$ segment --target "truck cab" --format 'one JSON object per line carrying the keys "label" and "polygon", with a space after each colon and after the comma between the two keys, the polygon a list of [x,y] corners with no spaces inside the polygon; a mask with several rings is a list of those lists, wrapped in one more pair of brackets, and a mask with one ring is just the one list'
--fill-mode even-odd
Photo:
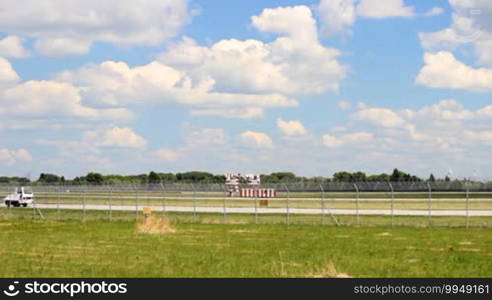
{"label": "truck cab", "polygon": [[32,191],[30,188],[24,187],[16,187],[12,193],[8,195],[4,198],[5,205],[8,207],[12,206],[16,207],[20,207],[21,206],[26,207],[30,204],[32,204],[34,200],[34,196]]}

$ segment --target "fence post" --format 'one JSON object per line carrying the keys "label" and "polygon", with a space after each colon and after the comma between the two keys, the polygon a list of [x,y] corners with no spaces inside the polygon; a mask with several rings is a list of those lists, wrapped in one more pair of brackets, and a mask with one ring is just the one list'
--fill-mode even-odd
{"label": "fence post", "polygon": [[86,192],[84,186],[81,186],[82,190],[83,197],[82,202],[83,208],[83,212],[82,221],[85,222],[85,212],[86,208],[85,208]]}
{"label": "fence post", "polygon": [[321,225],[325,225],[325,201],[324,190],[321,183],[318,185],[320,186],[321,194]]}
{"label": "fence post", "polygon": [[255,224],[258,224],[258,209],[257,196],[255,192],[254,197],[254,204],[255,220]]}
{"label": "fence post", "polygon": [[227,220],[226,202],[227,194],[227,187],[224,188],[223,205],[223,223],[225,224]]}
{"label": "fence post", "polygon": [[61,187],[61,182],[59,186],[58,185],[57,194],[57,218],[59,221],[61,217],[60,212],[60,200],[61,194],[60,196],[61,190],[60,191]]}
{"label": "fence post", "polygon": [[193,223],[196,223],[196,213],[197,215],[196,208],[197,210],[196,203],[196,192],[193,184],[191,183],[189,184],[191,185],[193,192],[192,196],[193,208]]}
{"label": "fence post", "polygon": [[111,184],[109,184],[110,193],[109,202],[109,220],[111,223],[112,219],[112,199],[113,195],[112,188]]}
{"label": "fence post", "polygon": [[394,189],[391,183],[391,182],[388,181],[388,184],[390,188],[391,194],[391,227],[394,227]]}
{"label": "fence post", "polygon": [[359,189],[356,183],[354,183],[354,186],[356,190],[356,223],[358,227],[360,224],[359,207]]}
{"label": "fence post", "polygon": [[[9,219],[12,218],[11,211],[11,206],[13,205],[9,204],[8,207],[8,215]],[[9,188],[7,188],[7,195],[9,194],[9,190],[12,190]],[[33,202],[34,204],[34,201]]]}
{"label": "fence post", "polygon": [[[35,206],[35,202],[33,200],[32,213],[32,219],[36,218],[35,217],[35,208],[36,210]],[[49,203],[48,200],[47,202]]]}
{"label": "fence post", "polygon": [[287,192],[287,198],[286,207],[287,211],[286,218],[287,225],[290,225],[290,192],[287,186],[287,185],[284,184],[284,186]]}
{"label": "fence post", "polygon": [[428,190],[428,226],[431,227],[432,227],[432,202],[431,204],[432,198],[432,190],[431,186],[429,182],[427,182]]}
{"label": "fence post", "polygon": [[163,195],[162,202],[162,211],[164,215],[166,212],[166,200],[165,189],[162,183],[162,182],[158,185],[160,185]]}
{"label": "fence post", "polygon": [[[118,196],[119,201],[117,202],[122,206],[122,210],[125,210],[128,205],[126,205],[131,203],[131,198],[128,198],[131,196],[127,196],[126,190],[128,189],[128,185],[126,185],[125,188],[121,188],[123,187],[120,188],[126,192],[124,193],[120,193]],[[128,195],[132,195],[130,194],[132,193],[128,193]],[[130,187],[130,192],[131,192],[131,188]]]}
{"label": "fence post", "polygon": [[138,189],[134,183],[132,185],[133,189],[134,187],[135,195],[135,219],[137,222],[138,218],[138,206],[139,198]]}
{"label": "fence post", "polygon": [[469,189],[467,186],[466,193],[466,228],[469,228]]}

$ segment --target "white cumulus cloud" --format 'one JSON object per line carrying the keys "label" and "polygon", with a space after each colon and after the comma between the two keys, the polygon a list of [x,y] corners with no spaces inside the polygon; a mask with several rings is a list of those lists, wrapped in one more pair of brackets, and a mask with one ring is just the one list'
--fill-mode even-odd
{"label": "white cumulus cloud", "polygon": [[194,115],[220,116],[242,118],[252,118],[262,116],[264,108],[281,107],[294,107],[298,105],[297,101],[276,93],[255,94],[224,92],[215,91],[215,80],[210,77],[203,78],[199,81],[194,80],[185,72],[156,61],[143,66],[139,66],[132,68],[123,62],[106,61],[102,63],[89,65],[78,70],[60,72],[55,79],[80,87],[82,95],[87,102],[99,105],[117,106],[140,105],[147,103],[162,104],[170,104],[177,103],[191,108]]}
{"label": "white cumulus cloud", "polygon": [[125,109],[97,109],[86,106],[82,103],[79,89],[69,84],[52,81],[30,81],[9,87],[0,90],[0,115],[4,118],[18,118],[22,117],[29,118],[52,118],[52,120],[66,118],[78,118],[92,120],[128,120],[133,118],[133,114]]}
{"label": "white cumulus cloud", "polygon": [[352,106],[350,102],[345,101],[341,101],[338,103],[338,107],[343,110],[347,110],[351,108]]}
{"label": "white cumulus cloud", "polygon": [[440,15],[444,13],[445,12],[443,8],[439,7],[434,7],[425,13],[425,17],[426,16],[430,17]]}
{"label": "white cumulus cloud", "polygon": [[16,72],[13,68],[10,62],[4,58],[0,57],[0,87],[3,85],[17,82],[20,78]]}
{"label": "white cumulus cloud", "polygon": [[298,121],[299,120],[284,121],[283,119],[279,118],[278,118],[276,122],[278,127],[285,136],[292,137],[303,137],[307,135],[308,133],[302,122]]}
{"label": "white cumulus cloud", "polygon": [[351,116],[354,120],[367,122],[372,124],[376,124],[380,125],[384,127],[398,127],[404,125],[405,121],[397,114],[390,109],[382,108],[365,108],[358,111]]}
{"label": "white cumulus cloud", "polygon": [[425,53],[424,59],[425,64],[420,71],[416,79],[416,83],[422,85],[435,88],[439,88],[456,89],[478,91],[492,91],[492,69],[484,68],[473,68],[457,60],[452,53],[444,51],[434,53]]}
{"label": "white cumulus cloud", "polygon": [[198,45],[194,40],[184,37],[182,41],[173,45],[164,53],[160,56],[160,60],[166,64],[186,72],[192,78],[199,81],[205,78],[214,78],[216,90],[228,92],[232,91],[239,92],[301,94],[315,94],[327,91],[338,91],[341,80],[345,78],[346,68],[336,59],[340,52],[336,49],[325,47],[319,42],[316,24],[310,9],[305,6],[267,8],[259,15],[251,17],[253,26],[261,32],[276,34],[280,36],[268,43],[253,39],[245,40],[230,39],[218,41],[209,47]]}
{"label": "white cumulus cloud", "polygon": [[415,8],[411,6],[406,6],[403,0],[361,0],[357,8],[357,14],[362,17],[379,19],[383,18],[400,17],[411,17],[415,15]]}
{"label": "white cumulus cloud", "polygon": [[240,139],[243,144],[249,146],[259,148],[273,148],[273,142],[272,140],[266,133],[254,131],[245,131],[240,135]]}
{"label": "white cumulus cloud", "polygon": [[93,130],[84,132],[83,141],[94,146],[99,147],[119,147],[138,148],[142,148],[147,145],[147,141],[142,137],[136,133],[133,129],[125,127],[114,127],[107,129]]}
{"label": "white cumulus cloud", "polygon": [[31,162],[32,161],[32,157],[30,153],[25,149],[10,149],[2,148],[4,149],[0,149],[0,164],[6,165],[9,166],[15,165],[17,163],[27,162]]}
{"label": "white cumulus cloud", "polygon": [[444,13],[444,9],[440,7],[434,7],[421,14],[417,14],[413,6],[406,5],[403,0],[321,0],[317,7],[317,11],[321,21],[321,33],[325,36],[329,37],[351,33],[351,28],[358,19],[376,19],[399,18],[410,18],[418,16],[432,17]]}
{"label": "white cumulus cloud", "polygon": [[171,162],[176,161],[182,157],[184,155],[180,151],[167,149],[159,149],[155,151],[154,150],[154,155],[159,159],[166,161],[170,161]]}
{"label": "white cumulus cloud", "polygon": [[0,40],[0,56],[16,58],[24,58],[30,56],[30,52],[26,49],[24,47],[22,43],[22,39],[16,36],[8,36]]}
{"label": "white cumulus cloud", "polygon": [[3,33],[37,39],[36,47],[45,55],[83,54],[88,52],[91,44],[96,41],[130,45],[157,45],[177,34],[181,28],[190,18],[187,0],[141,0],[137,6],[134,0],[86,0],[82,1],[76,0],[21,0],[17,1],[5,0],[0,0],[0,27]]}
{"label": "white cumulus cloud", "polygon": [[190,111],[191,115],[200,116],[207,116],[211,117],[216,116],[226,118],[251,119],[264,118],[264,109],[257,107],[242,107],[240,108],[215,108],[209,109],[203,108],[205,109],[192,110]]}
{"label": "white cumulus cloud", "polygon": [[336,136],[329,134],[323,135],[322,140],[325,147],[332,148],[336,148],[346,146],[362,145],[370,143],[374,138],[373,134],[369,132],[353,132],[355,133],[350,133],[343,135]]}
{"label": "white cumulus cloud", "polygon": [[438,51],[443,50],[454,51],[463,46],[472,45],[478,62],[484,64],[492,65],[492,2],[488,0],[448,0],[453,10],[452,19],[450,26],[435,32],[428,32],[420,33],[420,38],[422,46],[429,51]]}
{"label": "white cumulus cloud", "polygon": [[355,23],[356,19],[356,12],[354,0],[321,0],[318,7],[318,12],[322,21],[322,25],[321,32],[327,36],[331,36],[346,33],[348,32],[350,27]]}

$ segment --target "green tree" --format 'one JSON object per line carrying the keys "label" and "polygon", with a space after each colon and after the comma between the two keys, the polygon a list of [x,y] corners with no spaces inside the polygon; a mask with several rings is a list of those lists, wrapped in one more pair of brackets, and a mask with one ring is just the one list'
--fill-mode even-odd
{"label": "green tree", "polygon": [[410,182],[421,181],[421,179],[419,177],[406,173],[395,168],[393,171],[393,172],[390,177],[390,181],[396,181],[394,182],[401,181]]}
{"label": "green tree", "polygon": [[51,184],[58,183],[62,181],[62,177],[58,176],[58,175],[47,173],[41,173],[39,178],[38,181],[38,182],[46,184]]}
{"label": "green tree", "polygon": [[86,181],[91,184],[97,185],[101,185],[104,181],[104,177],[100,173],[90,172],[85,177]]}
{"label": "green tree", "polygon": [[261,175],[260,174],[260,179],[262,183],[277,183],[279,182],[279,178],[277,176],[270,174],[271,175],[265,174]]}
{"label": "green tree", "polygon": [[386,181],[390,181],[390,175],[389,175],[385,173],[381,173],[383,174],[372,175],[368,176],[367,179],[368,181],[381,182]]}
{"label": "green tree", "polygon": [[341,172],[337,172],[333,174],[333,180],[339,182],[349,182],[353,181],[353,176],[350,172],[342,171]]}
{"label": "green tree", "polygon": [[177,180],[176,175],[172,173],[160,173],[158,174],[163,182],[176,182]]}
{"label": "green tree", "polygon": [[148,181],[150,184],[154,184],[161,183],[161,177],[156,173],[152,171],[151,171],[148,176]]}
{"label": "green tree", "polygon": [[178,181],[193,182],[213,182],[214,175],[210,173],[206,172],[196,171],[190,171],[192,172],[178,173],[176,175]]}
{"label": "green tree", "polygon": [[291,172],[277,172],[275,173],[271,173],[271,175],[277,177],[279,181],[287,182],[291,182],[296,181],[297,178],[295,174]]}
{"label": "green tree", "polygon": [[363,172],[359,172],[361,171],[357,172],[356,172],[352,174],[352,180],[355,181],[365,181],[367,178],[366,174]]}

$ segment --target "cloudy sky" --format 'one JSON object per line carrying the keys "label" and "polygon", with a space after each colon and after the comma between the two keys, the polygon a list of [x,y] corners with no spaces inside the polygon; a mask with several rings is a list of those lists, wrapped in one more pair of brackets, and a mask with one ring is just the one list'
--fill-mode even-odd
{"label": "cloudy sky", "polygon": [[4,175],[37,177],[40,172],[52,172],[71,177],[91,171],[128,174],[155,171],[266,172],[289,170],[305,176],[328,175],[340,170],[361,170],[369,173],[390,172],[394,166],[421,176],[445,176],[450,170],[453,177],[492,178],[492,0],[323,0],[319,1],[263,0],[236,1],[162,0],[106,0],[0,0],[0,166]]}

